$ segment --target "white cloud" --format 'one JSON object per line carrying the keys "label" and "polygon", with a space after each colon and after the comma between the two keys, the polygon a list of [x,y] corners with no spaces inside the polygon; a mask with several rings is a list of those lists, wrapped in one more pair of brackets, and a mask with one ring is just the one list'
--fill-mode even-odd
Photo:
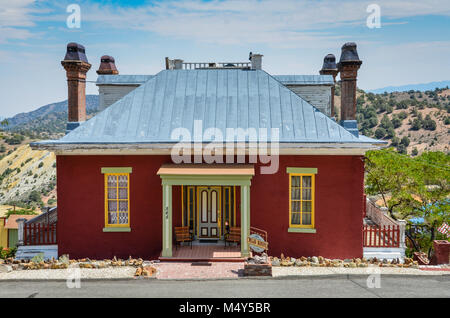
{"label": "white cloud", "polygon": [[[246,0],[230,0],[205,2],[198,0],[166,1],[146,6],[134,8],[124,8],[107,5],[88,4],[82,5],[82,19],[103,26],[147,31],[177,39],[190,40],[207,43],[229,44],[248,43],[264,43],[275,46],[282,45],[289,47],[304,47],[326,46],[330,43],[336,41],[337,36],[329,33],[332,29],[340,26],[360,24],[364,26],[368,14],[366,10],[367,6],[375,1],[343,0],[338,2],[334,0],[312,1],[302,0],[298,1],[292,0]],[[396,1],[381,0],[374,2],[381,6],[382,19],[391,18],[404,18],[419,15],[427,15],[432,14],[450,16],[450,5],[448,0],[432,0],[416,2],[416,0]]]}
{"label": "white cloud", "polygon": [[33,11],[32,4],[36,1],[32,0],[0,0],[0,43],[3,43],[10,39],[18,39],[23,40],[28,38],[31,36],[31,32],[24,28],[35,26],[31,14]]}

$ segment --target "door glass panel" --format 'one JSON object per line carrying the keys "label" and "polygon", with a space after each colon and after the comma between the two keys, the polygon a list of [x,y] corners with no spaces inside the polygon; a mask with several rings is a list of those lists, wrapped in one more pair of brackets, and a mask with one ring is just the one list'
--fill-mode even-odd
{"label": "door glass panel", "polygon": [[211,194],[211,222],[217,222],[217,191],[212,191]]}
{"label": "door glass panel", "polygon": [[207,192],[205,189],[203,192],[202,190],[201,201],[202,199],[201,206],[201,216],[202,214],[201,220],[202,222],[206,222],[208,221],[207,210]]}

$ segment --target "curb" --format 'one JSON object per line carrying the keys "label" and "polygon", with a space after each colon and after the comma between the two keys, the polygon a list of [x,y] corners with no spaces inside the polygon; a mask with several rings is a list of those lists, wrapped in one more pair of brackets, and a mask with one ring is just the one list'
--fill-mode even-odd
{"label": "curb", "polygon": [[[371,274],[362,274],[357,273],[353,274],[330,274],[316,275],[318,274],[310,275],[289,275],[273,277],[271,276],[257,276],[239,277],[217,278],[168,278],[159,279],[156,277],[141,277],[107,278],[82,278],[81,281],[95,282],[114,281],[220,281],[243,280],[291,280],[314,279],[346,279],[348,280],[354,278],[366,278]],[[383,276],[387,276],[397,278],[407,278],[412,277],[417,278],[450,279],[450,273],[432,275],[426,274],[388,274],[380,274]],[[26,278],[22,279],[16,278],[14,279],[0,279],[0,284],[4,282],[66,282],[68,279],[32,279]]]}

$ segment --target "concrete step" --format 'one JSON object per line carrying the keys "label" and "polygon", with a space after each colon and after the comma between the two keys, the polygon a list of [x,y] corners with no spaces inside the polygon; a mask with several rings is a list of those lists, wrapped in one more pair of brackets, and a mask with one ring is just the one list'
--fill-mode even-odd
{"label": "concrete step", "polygon": [[35,256],[41,253],[45,254],[44,255],[45,260],[53,258],[58,259],[58,246],[56,245],[34,245],[32,246],[19,246],[17,251],[16,254],[15,258],[20,260],[22,259],[29,260],[33,258]]}
{"label": "concrete step", "polygon": [[367,259],[375,257],[378,259],[386,259],[390,260],[397,259],[397,258],[403,261],[404,257],[405,257],[405,253],[403,248],[363,248],[363,256]]}

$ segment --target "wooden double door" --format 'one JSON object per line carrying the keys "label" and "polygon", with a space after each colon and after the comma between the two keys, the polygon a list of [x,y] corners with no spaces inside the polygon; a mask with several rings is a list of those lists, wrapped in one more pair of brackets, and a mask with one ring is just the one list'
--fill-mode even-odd
{"label": "wooden double door", "polygon": [[220,234],[221,220],[220,221],[221,213],[221,187],[216,187],[213,186],[209,187],[198,187],[198,195],[199,237],[202,238],[219,238]]}
{"label": "wooden double door", "polygon": [[235,193],[236,191],[234,186],[184,186],[182,189],[182,200],[183,204],[182,215],[182,226],[189,226],[191,232],[199,239],[221,239],[229,226],[235,226],[236,222],[236,212]]}

